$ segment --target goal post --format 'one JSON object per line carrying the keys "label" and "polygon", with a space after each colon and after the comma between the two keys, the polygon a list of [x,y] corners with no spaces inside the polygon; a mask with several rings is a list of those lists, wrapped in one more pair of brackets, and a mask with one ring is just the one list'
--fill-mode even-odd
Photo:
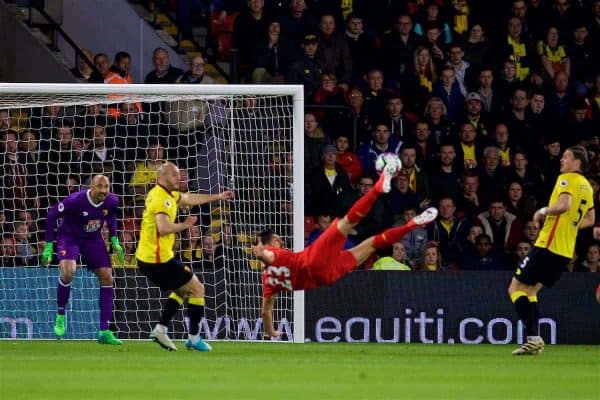
{"label": "goal post", "polygon": [[[86,187],[92,175],[102,173],[111,177],[113,192],[119,196],[121,205],[118,230],[128,257],[124,265],[113,265],[115,278],[114,331],[122,339],[144,339],[160,315],[161,303],[168,294],[155,287],[137,270],[133,256],[137,242],[144,195],[154,183],[155,165],[161,160],[171,160],[179,166],[187,180],[181,183],[181,190],[216,193],[229,188],[237,194],[234,200],[179,211],[180,216],[199,215],[198,228],[182,232],[176,239],[175,252],[206,284],[206,314],[200,325],[201,333],[206,339],[259,340],[262,327],[260,308],[262,295],[260,265],[250,254],[250,242],[255,234],[266,227],[273,227],[295,251],[304,247],[304,210],[303,87],[298,85],[138,85],[0,83],[0,164],[4,171],[0,181],[1,266],[0,271],[0,338],[51,338],[58,273],[55,260],[50,268],[40,267],[39,258],[44,239],[44,224],[47,207],[72,192]],[[84,268],[78,268],[67,310],[67,338],[93,339],[98,329],[97,280]],[[298,291],[278,298],[274,312],[275,326],[285,333],[283,340],[304,343],[304,293]],[[170,330],[175,339],[184,337],[186,322],[180,310]]]}

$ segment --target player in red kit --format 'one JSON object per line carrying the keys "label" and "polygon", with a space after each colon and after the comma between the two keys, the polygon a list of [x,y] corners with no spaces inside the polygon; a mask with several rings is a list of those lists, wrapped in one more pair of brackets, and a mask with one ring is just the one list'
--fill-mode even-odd
{"label": "player in red kit", "polygon": [[437,218],[437,208],[429,208],[403,226],[394,227],[367,239],[351,249],[343,250],[347,236],[369,211],[379,196],[390,191],[392,178],[398,173],[400,162],[396,164],[388,162],[378,181],[372,189],[357,201],[343,218],[334,220],[330,226],[315,242],[298,253],[283,248],[283,240],[274,232],[268,229],[260,234],[256,244],[253,248],[253,252],[264,264],[262,276],[263,290],[262,313],[265,337],[278,337],[282,333],[274,329],[272,312],[277,293],[281,291],[288,291],[310,289],[333,284],[337,280],[353,271],[364,262],[378,249],[390,246],[416,227],[426,225]]}

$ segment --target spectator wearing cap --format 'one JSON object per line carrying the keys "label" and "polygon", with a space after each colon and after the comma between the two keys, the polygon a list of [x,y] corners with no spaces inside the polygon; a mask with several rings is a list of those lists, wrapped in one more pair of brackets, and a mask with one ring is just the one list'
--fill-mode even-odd
{"label": "spectator wearing cap", "polygon": [[315,57],[319,45],[317,37],[315,34],[308,34],[304,36],[302,43],[303,55],[301,59],[291,64],[286,75],[286,82],[294,84],[302,84],[304,87],[305,98],[310,98],[319,85],[320,83],[320,78],[323,71],[321,66],[317,61]]}
{"label": "spectator wearing cap", "polygon": [[334,16],[330,14],[323,14],[320,19],[319,26],[319,45],[317,49],[316,58],[318,62],[322,67],[323,71],[333,73],[338,77],[340,83],[345,84],[349,84],[352,74],[352,60],[348,43],[344,36],[343,32],[337,31]]}
{"label": "spectator wearing cap", "polygon": [[330,214],[336,209],[340,200],[340,196],[345,192],[351,189],[349,178],[340,165],[337,164],[337,149],[332,144],[328,144],[323,147],[321,165],[312,172],[310,176],[309,185],[306,190],[309,200],[306,204],[309,204],[308,211],[310,215]]}
{"label": "spectator wearing cap", "polygon": [[482,99],[479,93],[475,92],[469,92],[465,98],[465,116],[462,122],[467,122],[474,126],[477,133],[477,137],[482,141],[489,141],[490,139],[488,135],[489,123],[489,119],[487,114],[483,109]]}

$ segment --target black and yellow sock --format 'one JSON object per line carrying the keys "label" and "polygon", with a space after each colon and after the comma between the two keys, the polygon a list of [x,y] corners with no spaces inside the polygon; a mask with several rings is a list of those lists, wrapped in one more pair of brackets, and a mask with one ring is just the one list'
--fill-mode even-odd
{"label": "black and yellow sock", "polygon": [[187,311],[189,319],[189,335],[197,335],[199,332],[199,325],[200,321],[204,315],[204,311],[205,301],[204,297],[189,297],[188,302]]}
{"label": "black and yellow sock", "polygon": [[174,292],[172,292],[169,297],[161,315],[160,324],[168,327],[172,318],[177,311],[183,303],[183,299]]}
{"label": "black and yellow sock", "polygon": [[528,301],[529,299],[531,309],[532,309],[534,325],[535,329],[535,335],[539,337],[539,320],[540,316],[539,312],[538,301],[537,296],[528,296]]}
{"label": "black and yellow sock", "polygon": [[517,291],[511,294],[511,301],[514,303],[516,311],[520,319],[524,323],[527,336],[537,336],[537,325],[534,321],[534,312],[530,302],[526,293],[522,291]]}

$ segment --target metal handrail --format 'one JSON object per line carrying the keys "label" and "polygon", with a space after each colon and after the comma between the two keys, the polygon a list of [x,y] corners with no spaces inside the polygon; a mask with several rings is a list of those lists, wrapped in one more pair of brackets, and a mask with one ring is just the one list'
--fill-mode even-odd
{"label": "metal handrail", "polygon": [[[57,22],[54,21],[52,17],[43,10],[43,6],[38,6],[34,5],[32,0],[29,0],[29,6],[28,25],[31,26],[33,25],[32,14],[33,14],[32,9],[34,9],[47,20],[54,32],[58,32],[69,45],[74,49],[76,56],[82,57],[88,66],[92,68],[92,72],[93,71],[100,74],[96,67],[90,59],[83,53],[81,49],[68,35],[60,26]],[[53,50],[58,50],[56,39],[53,34],[52,46]]]}

